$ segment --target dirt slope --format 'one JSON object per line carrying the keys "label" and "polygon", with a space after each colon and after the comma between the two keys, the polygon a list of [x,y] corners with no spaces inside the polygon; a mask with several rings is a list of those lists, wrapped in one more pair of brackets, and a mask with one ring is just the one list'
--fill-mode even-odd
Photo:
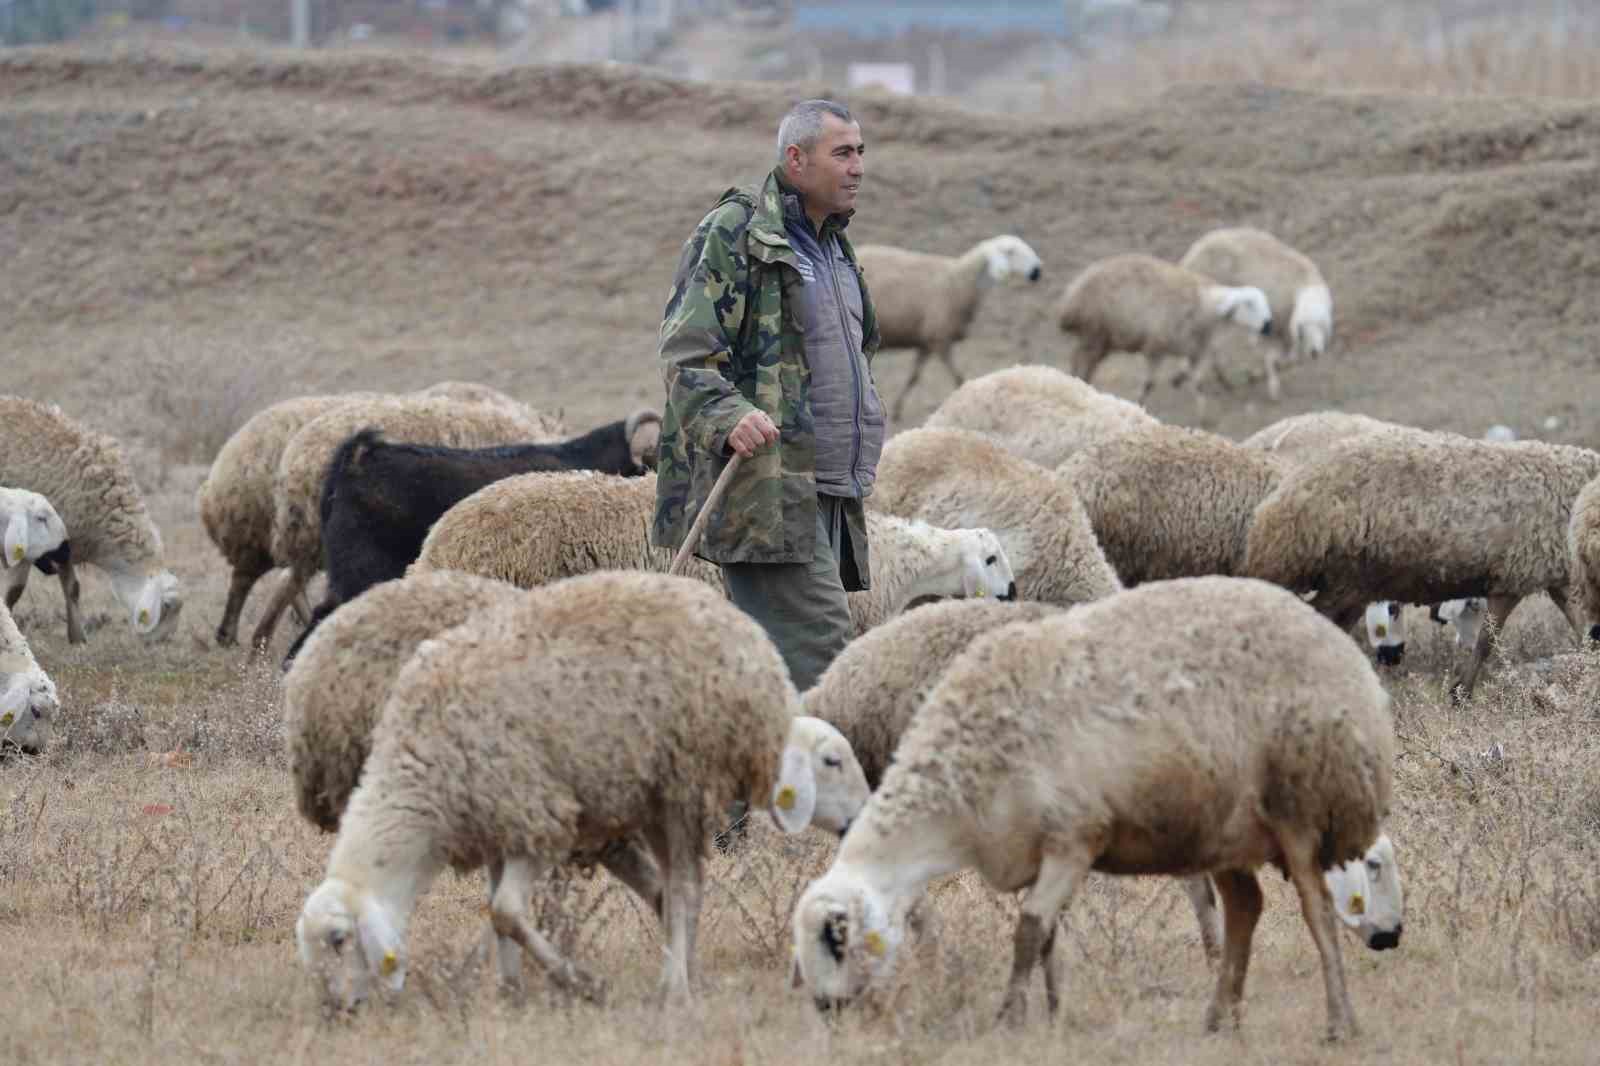
{"label": "dirt slope", "polygon": [[[309,389],[416,386],[442,377],[477,377],[565,411],[581,427],[661,395],[652,344],[680,242],[723,188],[763,173],[776,120],[789,100],[827,87],[682,83],[612,67],[546,67],[494,73],[407,57],[157,51],[23,51],[0,58],[0,261],[6,262],[8,389],[55,400],[131,436],[151,432],[147,412],[171,407],[156,390],[271,398]],[[1474,433],[1502,421],[1527,434],[1600,446],[1594,395],[1600,266],[1600,117],[1579,104],[1304,94],[1256,87],[1192,86],[1144,109],[1077,124],[1050,124],[871,94],[853,98],[869,142],[869,174],[852,237],[953,253],[994,232],[1019,232],[1045,258],[1046,278],[1036,287],[993,292],[956,360],[969,374],[1021,360],[1066,362],[1049,308],[1071,275],[1096,257],[1132,249],[1175,258],[1204,230],[1220,224],[1262,224],[1314,256],[1335,290],[1337,337],[1333,356],[1285,375],[1285,401],[1273,407],[1258,384],[1222,397],[1218,428],[1240,435],[1291,412],[1331,406]],[[935,367],[907,410],[917,422],[949,388]],[[1189,398],[1163,386],[1151,401],[1157,415],[1192,422]],[[879,383],[893,395],[910,365],[905,353],[883,355]],[[1116,358],[1100,383],[1129,390],[1138,365]],[[1229,362],[1240,375],[1258,360],[1242,345]]]}

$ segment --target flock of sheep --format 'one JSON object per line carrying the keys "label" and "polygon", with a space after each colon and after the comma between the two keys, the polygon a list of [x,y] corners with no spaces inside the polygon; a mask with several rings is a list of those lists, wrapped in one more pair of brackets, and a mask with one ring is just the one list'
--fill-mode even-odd
{"label": "flock of sheep", "polygon": [[[1479,596],[1497,625],[1523,597],[1546,591],[1585,637],[1600,639],[1600,452],[1535,442],[1485,442],[1330,411],[1287,419],[1242,442],[1162,422],[1083,380],[1109,349],[1180,355],[1198,379],[1215,322],[1287,323],[1290,357],[1322,351],[1332,330],[1326,286],[1297,252],[1273,260],[1250,230],[1200,240],[1181,267],[1124,255],[1092,266],[1066,290],[1061,323],[1079,334],[1078,377],[1046,366],[1016,366],[961,384],[926,422],[886,443],[869,505],[871,589],[850,594],[856,637],[809,692],[798,692],[766,634],[725,599],[719,568],[694,560],[682,576],[648,539],[660,416],[643,410],[585,434],[486,387],[449,382],[409,395],[350,394],[289,400],[258,413],[221,449],[199,494],[200,517],[233,573],[216,641],[234,644],[245,597],[267,571],[286,569],[251,643],[264,648],[286,609],[305,619],[282,681],[286,741],[300,814],[338,839],[295,928],[299,954],[333,1003],[349,1007],[406,979],[408,918],[440,869],[486,869],[498,976],[516,991],[526,950],[556,986],[603,1003],[607,983],[562,954],[528,919],[528,897],[547,868],[570,862],[602,865],[649,904],[666,936],[661,988],[671,1000],[691,994],[705,845],[737,802],[766,810],[786,833],[815,826],[843,837],[833,866],[805,890],[794,913],[794,977],[829,1008],[879,990],[900,962],[923,888],[943,874],[974,868],[998,891],[1026,890],[1002,1016],[1020,1020],[1035,968],[1055,1009],[1055,920],[1090,872],[1181,877],[1218,978],[1206,1025],[1236,1025],[1262,895],[1254,870],[1272,863],[1291,880],[1322,963],[1331,1035],[1355,1031],[1335,930],[1342,924],[1375,950],[1399,944],[1404,902],[1387,820],[1395,742],[1388,697],[1372,661],[1349,635],[1365,616],[1381,662],[1395,661],[1396,602],[1436,606]],[[47,405],[0,396],[0,508],[8,609],[34,566],[61,579],[71,640],[79,642],[76,565],[105,570],[136,631],[156,638],[171,630],[183,600],[119,447]],[[978,277],[1038,276],[1038,258],[1015,238],[997,238],[942,266],[901,252],[903,276],[946,287],[919,320],[885,311],[885,343],[916,343],[944,360],[970,320]],[[58,695],[7,611],[0,613],[0,725],[10,746],[37,752],[46,745]],[[1470,696],[1495,626],[1477,628],[1455,691]],[[894,250],[861,249],[868,276],[889,276]],[[328,571],[328,598],[313,611],[304,593],[319,568]]]}

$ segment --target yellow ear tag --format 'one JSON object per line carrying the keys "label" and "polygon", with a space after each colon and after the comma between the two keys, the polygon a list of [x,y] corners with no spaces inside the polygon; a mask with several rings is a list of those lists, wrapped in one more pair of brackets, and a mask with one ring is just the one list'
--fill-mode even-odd
{"label": "yellow ear tag", "polygon": [[149,625],[149,611],[145,609],[141,609],[138,616],[138,621],[140,625]]}
{"label": "yellow ear tag", "polygon": [[882,958],[886,951],[886,944],[881,934],[875,931],[869,931],[864,937],[864,945],[867,952],[874,957]]}
{"label": "yellow ear tag", "polygon": [[1362,895],[1358,894],[1353,894],[1350,900],[1350,909],[1352,914],[1357,915],[1363,915],[1365,910],[1364,899]]}
{"label": "yellow ear tag", "polygon": [[1387,627],[1383,624],[1379,624],[1375,626],[1374,631],[1377,637],[1381,639],[1387,637]]}
{"label": "yellow ear tag", "polygon": [[24,547],[20,544],[14,545],[13,556],[16,561],[20,561],[23,559],[25,552]]}
{"label": "yellow ear tag", "polygon": [[983,598],[987,593],[986,587],[981,585],[976,589],[975,596],[977,598]]}
{"label": "yellow ear tag", "polygon": [[380,965],[380,972],[383,977],[388,977],[392,975],[398,967],[398,961],[395,952],[389,951],[384,956]]}
{"label": "yellow ear tag", "polygon": [[776,806],[780,809],[786,811],[793,809],[797,799],[796,790],[791,786],[785,786],[779,791],[775,800]]}
{"label": "yellow ear tag", "polygon": [[14,720],[14,714],[11,712],[7,712],[2,716],[0,716],[0,726],[10,727]]}

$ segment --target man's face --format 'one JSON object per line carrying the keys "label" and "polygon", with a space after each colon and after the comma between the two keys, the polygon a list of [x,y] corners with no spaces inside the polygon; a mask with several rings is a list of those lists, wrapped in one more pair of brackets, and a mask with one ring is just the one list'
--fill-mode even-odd
{"label": "man's face", "polygon": [[821,134],[809,154],[793,145],[787,149],[787,177],[804,197],[808,211],[826,214],[843,213],[853,208],[864,172],[864,147],[858,123],[844,121],[831,114],[824,114]]}

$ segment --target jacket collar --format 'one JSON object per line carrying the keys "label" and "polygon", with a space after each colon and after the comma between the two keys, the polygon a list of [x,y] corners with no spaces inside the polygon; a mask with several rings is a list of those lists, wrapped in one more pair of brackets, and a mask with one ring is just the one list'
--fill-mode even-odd
{"label": "jacket collar", "polygon": [[[762,191],[761,205],[756,222],[774,233],[781,234],[785,227],[785,220],[791,217],[809,224],[809,218],[804,211],[803,196],[785,178],[780,167],[775,167],[769,174]],[[824,221],[819,238],[829,233],[844,230],[854,213],[853,209],[847,212],[830,214]]]}

